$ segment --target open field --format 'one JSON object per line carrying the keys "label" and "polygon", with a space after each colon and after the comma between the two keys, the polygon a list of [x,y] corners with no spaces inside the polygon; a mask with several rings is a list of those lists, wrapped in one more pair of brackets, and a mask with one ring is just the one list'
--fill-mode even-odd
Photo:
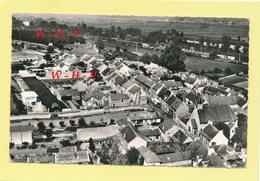
{"label": "open field", "polygon": [[228,66],[234,72],[241,72],[245,70],[248,70],[248,66],[246,65],[237,64],[224,62],[217,61],[206,59],[194,57],[189,57],[187,56],[185,61],[186,69],[191,71],[198,70],[196,71],[200,71],[203,69],[206,71],[210,70],[214,70],[215,66],[216,67],[220,69],[225,70]]}
{"label": "open field", "polygon": [[28,86],[32,91],[35,91],[38,96],[38,97],[41,101],[43,105],[50,109],[51,109],[51,105],[54,103],[56,103],[60,106],[61,110],[62,108],[66,108],[66,106],[60,101],[49,91],[47,87],[45,87],[43,83],[35,77],[23,77],[23,79]]}
{"label": "open field", "polygon": [[[212,37],[221,38],[224,34],[232,37],[233,38],[238,38],[236,37],[240,35],[241,39],[248,39],[248,34],[249,30],[248,27],[242,26],[233,26],[209,24],[210,25],[205,26],[201,23],[188,23],[166,22],[152,22],[130,21],[124,21],[116,22],[118,21],[113,22],[109,21],[100,21],[96,20],[98,21],[89,21],[83,22],[87,24],[87,26],[92,26],[102,28],[108,28],[112,26],[116,26],[115,27],[119,26],[123,29],[128,28],[139,28],[145,33],[162,30],[160,31],[165,32],[171,29],[175,29],[179,32],[183,32],[186,37],[186,35],[207,36]],[[57,21],[57,23],[63,24],[65,23],[70,26],[71,25],[77,25],[77,24],[82,22],[83,21],[71,20],[67,20],[63,21]]]}

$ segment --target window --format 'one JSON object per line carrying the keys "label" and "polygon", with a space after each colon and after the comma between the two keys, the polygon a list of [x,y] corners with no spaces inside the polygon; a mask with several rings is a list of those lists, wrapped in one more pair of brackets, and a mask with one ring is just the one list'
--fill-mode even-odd
{"label": "window", "polygon": [[123,98],[122,101],[123,103]]}
{"label": "window", "polygon": [[212,142],[212,146],[216,145],[216,142]]}

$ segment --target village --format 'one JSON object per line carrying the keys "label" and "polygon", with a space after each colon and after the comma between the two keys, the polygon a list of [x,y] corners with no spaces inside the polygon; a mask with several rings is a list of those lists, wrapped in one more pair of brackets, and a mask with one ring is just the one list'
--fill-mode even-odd
{"label": "village", "polygon": [[[77,42],[67,45],[62,49],[55,48],[49,53],[44,53],[54,45],[51,41],[46,45],[19,40],[12,40],[12,65],[23,64],[23,68],[16,70],[12,69],[11,86],[10,146],[10,160],[14,162],[31,163],[101,164],[124,165],[200,167],[222,167],[226,168],[245,167],[247,156],[247,121],[248,99],[248,72],[242,72],[223,74],[219,72],[207,73],[187,71],[170,71],[165,67],[152,62],[148,63],[130,60],[122,56],[113,56],[117,50],[108,51],[112,58],[107,58],[102,52],[98,44],[87,40],[83,43]],[[229,64],[242,62],[234,57],[219,57],[221,59],[235,61]],[[182,52],[195,53],[192,49],[181,49]],[[199,53],[201,57],[205,54],[205,58],[209,58],[209,54]],[[124,52],[119,47],[119,52]]]}

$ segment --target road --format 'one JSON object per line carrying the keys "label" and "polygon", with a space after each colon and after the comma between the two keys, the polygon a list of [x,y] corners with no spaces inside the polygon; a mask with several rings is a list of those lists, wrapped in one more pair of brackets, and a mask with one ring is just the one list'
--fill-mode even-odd
{"label": "road", "polygon": [[[87,124],[91,122],[92,121],[96,123],[100,123],[101,121],[102,118],[104,120],[102,121],[109,122],[111,118],[112,119],[114,119],[116,121],[122,118],[126,118],[128,113],[130,112],[126,111],[125,112],[113,113],[106,113],[101,115],[89,116],[84,117]],[[43,123],[44,121],[45,126],[48,126],[51,122],[53,123],[55,127],[60,127],[59,121],[63,121],[66,126],[70,126],[69,120],[74,120],[76,124],[78,122],[78,118],[72,118],[68,119],[62,119],[44,120],[27,120],[17,123],[11,123],[11,126],[25,125],[29,125],[29,123],[34,126],[37,127],[37,124],[42,121]]]}

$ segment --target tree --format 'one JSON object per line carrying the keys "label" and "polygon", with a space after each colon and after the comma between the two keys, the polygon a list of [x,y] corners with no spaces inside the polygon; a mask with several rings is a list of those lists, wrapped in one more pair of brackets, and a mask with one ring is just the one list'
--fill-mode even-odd
{"label": "tree", "polygon": [[127,160],[125,155],[122,154],[119,149],[118,145],[115,142],[111,147],[110,162],[110,164],[115,165],[125,165]]}
{"label": "tree", "polygon": [[89,149],[93,152],[91,153],[95,153],[95,145],[92,138],[90,138],[89,141]]}
{"label": "tree", "polygon": [[50,121],[49,126],[50,128],[54,128],[55,127],[53,123],[51,122]]}
{"label": "tree", "polygon": [[233,73],[231,69],[232,68],[227,67],[225,70],[225,75],[231,75]]}
{"label": "tree", "polygon": [[10,144],[9,142],[9,149],[15,148],[14,147],[15,144],[11,142]]}
{"label": "tree", "polygon": [[228,51],[230,43],[229,41],[229,37],[227,35],[223,35],[222,38],[223,47],[222,47],[224,51]]}
{"label": "tree", "polygon": [[205,70],[203,68],[200,73],[203,74],[205,74]]}
{"label": "tree", "polygon": [[95,44],[96,44],[96,45],[99,50],[99,54],[104,48],[104,44],[102,40],[100,39],[98,39]]}
{"label": "tree", "polygon": [[113,119],[110,120],[110,125],[111,125],[115,124],[115,120]]}
{"label": "tree", "polygon": [[240,41],[240,36],[237,37],[238,41]]}
{"label": "tree", "polygon": [[54,51],[54,46],[48,46],[47,49],[48,53],[53,53]]}
{"label": "tree", "polygon": [[126,156],[127,160],[127,164],[132,165],[138,165],[138,161],[140,153],[139,152],[136,148],[132,147],[131,146],[130,150],[127,151]]}
{"label": "tree", "polygon": [[45,131],[45,134],[48,139],[52,137],[52,130],[49,129]]}
{"label": "tree", "polygon": [[239,114],[238,117],[238,128],[237,128],[235,133],[233,137],[231,138],[232,144],[237,143],[237,147],[238,148],[236,148],[239,152],[241,148],[246,148],[247,146],[247,116],[241,115],[243,114]]}
{"label": "tree", "polygon": [[70,126],[75,126],[75,121],[74,120],[70,120],[69,123],[72,125]]}
{"label": "tree", "polygon": [[248,47],[244,47],[243,49],[243,53],[246,54],[248,54]]}
{"label": "tree", "polygon": [[120,46],[116,46],[116,51],[119,52],[120,50]]}
{"label": "tree", "polygon": [[52,59],[49,53],[48,53],[44,55],[43,58],[48,61],[52,61]]}
{"label": "tree", "polygon": [[65,127],[64,121],[60,121],[59,123],[61,127]]}
{"label": "tree", "polygon": [[144,63],[145,64],[150,64],[151,58],[149,54],[147,53],[143,55],[140,59],[140,61]]}
{"label": "tree", "polygon": [[45,126],[43,122],[39,122],[37,125],[40,132],[43,133],[44,133],[46,127]]}

